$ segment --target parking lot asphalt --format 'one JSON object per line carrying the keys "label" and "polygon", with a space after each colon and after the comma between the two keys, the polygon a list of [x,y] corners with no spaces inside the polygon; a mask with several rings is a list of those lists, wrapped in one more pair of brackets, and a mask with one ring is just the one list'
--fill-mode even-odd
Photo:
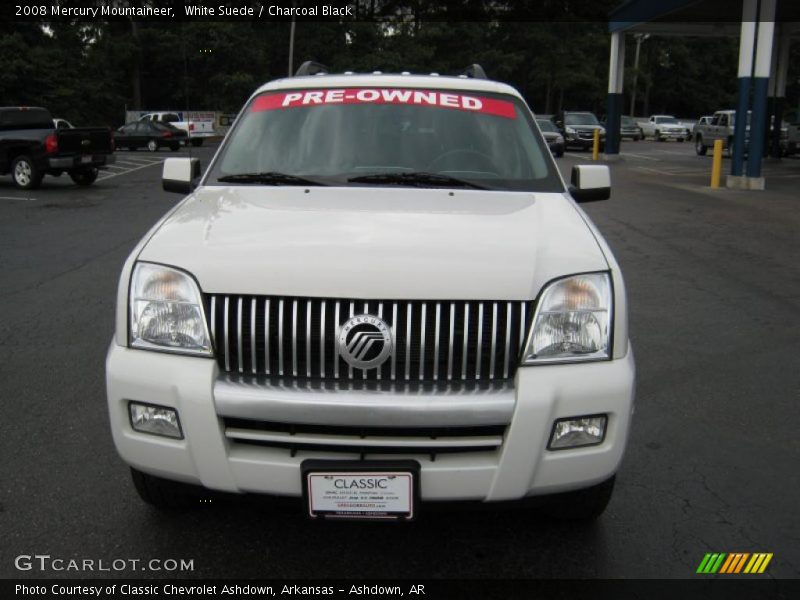
{"label": "parking lot asphalt", "polygon": [[[696,157],[690,144],[623,142],[623,159],[612,163],[613,199],[584,206],[615,252],[628,284],[631,336],[637,360],[637,405],[628,449],[609,510],[590,526],[542,520],[533,511],[423,511],[418,521],[407,525],[309,523],[298,505],[251,499],[211,505],[184,514],[162,515],[139,500],[111,440],[105,402],[103,360],[112,335],[116,285],[122,263],[138,239],[181,197],[161,191],[159,162],[174,153],[118,152],[118,164],[90,188],[78,188],[67,178],[46,178],[40,190],[23,194],[0,177],[0,402],[2,425],[0,444],[0,577],[146,576],[151,577],[464,577],[691,578],[706,552],[774,552],[766,577],[800,578],[800,438],[796,432],[800,379],[797,357],[800,298],[800,217],[796,189],[800,179],[800,160],[766,163],[767,192],[708,190],[709,157]],[[193,572],[95,572],[17,571],[13,560],[21,554],[46,554],[67,559],[191,559]],[[567,178],[571,165],[590,161],[589,153],[571,152],[557,162]],[[214,148],[192,149],[207,164]]]}

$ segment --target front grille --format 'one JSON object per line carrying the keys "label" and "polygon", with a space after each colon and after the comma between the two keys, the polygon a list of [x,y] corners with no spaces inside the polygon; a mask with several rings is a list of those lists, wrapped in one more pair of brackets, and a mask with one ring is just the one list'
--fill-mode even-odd
{"label": "front grille", "polygon": [[342,453],[357,454],[361,456],[386,454],[427,455],[434,461],[437,454],[494,451],[502,445],[505,429],[504,425],[455,427],[365,427],[290,424],[235,418],[224,418],[225,436],[234,443],[285,449],[293,455],[302,451],[329,453]]}
{"label": "front grille", "polygon": [[[376,301],[240,295],[207,295],[205,300],[210,329],[220,368],[225,371],[282,378],[411,381],[486,381],[513,377],[532,314],[530,302],[484,301]],[[390,325],[393,341],[393,352],[381,366],[369,369],[352,368],[338,355],[336,340],[340,326],[353,316],[360,314],[376,315]]]}

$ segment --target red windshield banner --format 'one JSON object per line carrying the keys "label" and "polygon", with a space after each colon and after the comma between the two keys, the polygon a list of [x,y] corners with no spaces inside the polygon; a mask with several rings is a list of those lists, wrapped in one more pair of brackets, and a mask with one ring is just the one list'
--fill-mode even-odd
{"label": "red windshield banner", "polygon": [[266,94],[256,98],[251,107],[252,112],[300,107],[342,104],[401,104],[427,106],[488,114],[512,119],[516,119],[516,111],[513,102],[498,99],[431,90],[384,88],[352,88],[346,89],[305,90],[284,93]]}

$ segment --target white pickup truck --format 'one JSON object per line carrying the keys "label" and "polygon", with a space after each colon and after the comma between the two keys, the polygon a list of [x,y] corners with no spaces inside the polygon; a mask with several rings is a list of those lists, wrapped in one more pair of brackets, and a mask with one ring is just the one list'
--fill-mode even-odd
{"label": "white pickup truck", "polygon": [[685,125],[679,122],[674,116],[668,115],[651,115],[647,121],[641,121],[637,124],[641,127],[645,137],[651,137],[658,141],[664,141],[667,139],[674,139],[680,142],[691,139],[691,133],[689,128]]}
{"label": "white pickup truck", "polygon": [[191,144],[196,147],[201,146],[204,140],[214,136],[213,121],[209,120],[182,120],[178,114],[170,112],[155,112],[148,113],[140,117],[139,121],[151,121],[168,123],[176,128],[181,129],[187,132]]}

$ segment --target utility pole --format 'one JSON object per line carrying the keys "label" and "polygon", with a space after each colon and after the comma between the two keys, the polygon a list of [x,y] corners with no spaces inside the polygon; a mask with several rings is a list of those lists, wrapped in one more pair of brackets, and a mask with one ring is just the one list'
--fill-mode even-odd
{"label": "utility pole", "polygon": [[633,70],[633,79],[631,91],[631,102],[629,115],[634,116],[635,114],[635,109],[636,93],[638,77],[638,69],[641,43],[645,40],[649,38],[650,34],[636,34],[635,37],[636,41],[636,45]]}
{"label": "utility pole", "polygon": [[[293,13],[290,26],[289,52],[288,67],[288,76],[292,78],[293,72],[293,63],[294,47],[295,29],[296,21]],[[294,2],[293,5],[294,9]]]}

